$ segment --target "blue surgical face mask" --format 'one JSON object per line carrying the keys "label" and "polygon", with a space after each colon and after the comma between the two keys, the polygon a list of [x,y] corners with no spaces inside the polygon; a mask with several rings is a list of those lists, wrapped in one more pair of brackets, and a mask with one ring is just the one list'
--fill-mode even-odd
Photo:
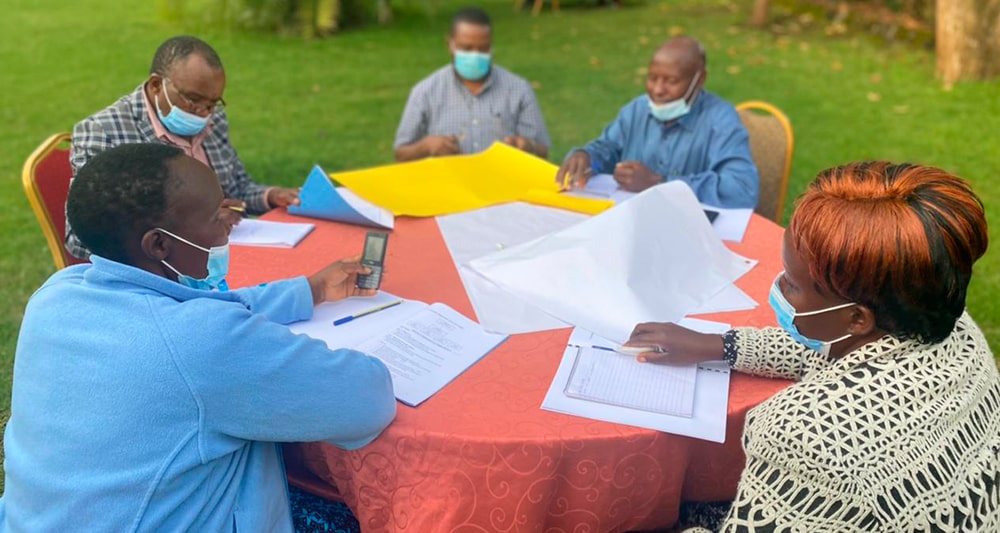
{"label": "blue surgical face mask", "polygon": [[681,117],[690,112],[690,104],[688,101],[695,88],[700,77],[700,70],[693,78],[688,88],[683,97],[663,104],[656,104],[650,97],[648,100],[650,111],[653,117],[660,121],[667,122]]}
{"label": "blue surgical face mask", "polygon": [[459,76],[470,81],[477,81],[483,79],[489,72],[491,61],[491,55],[487,53],[460,51],[454,51],[454,67]]}
{"label": "blue surgical face mask", "polygon": [[806,337],[800,333],[794,323],[795,316],[812,316],[857,305],[853,303],[847,303],[819,310],[799,313],[785,298],[780,288],[778,281],[785,272],[778,274],[770,290],[769,302],[775,313],[779,325],[798,342],[828,358],[831,345],[851,337],[849,333],[839,338],[829,341],[822,341]]}
{"label": "blue surgical face mask", "polygon": [[178,283],[194,289],[228,291],[228,286],[225,280],[229,266],[229,243],[208,249],[193,243],[168,231],[161,228],[155,228],[186,244],[207,253],[207,274],[205,278],[198,279],[181,273],[171,265],[164,260],[160,261],[176,274]]}
{"label": "blue surgical face mask", "polygon": [[154,97],[154,102],[157,114],[161,122],[170,132],[180,136],[189,137],[196,135],[204,129],[208,122],[209,118],[190,113],[173,105],[169,98],[164,81],[163,88],[163,93],[167,102],[170,107],[170,111],[166,116],[161,112],[158,102],[158,97]]}

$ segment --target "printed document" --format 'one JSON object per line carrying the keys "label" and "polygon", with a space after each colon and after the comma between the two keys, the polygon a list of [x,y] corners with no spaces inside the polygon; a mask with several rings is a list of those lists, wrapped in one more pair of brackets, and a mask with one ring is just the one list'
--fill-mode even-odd
{"label": "printed document", "polygon": [[394,228],[394,217],[391,212],[367,201],[353,192],[343,187],[335,187],[326,172],[316,165],[310,173],[300,191],[300,205],[287,207],[290,214],[326,219],[353,224],[373,226],[389,229]]}
{"label": "printed document", "polygon": [[[391,373],[396,398],[405,404],[415,407],[438,391],[505,340],[507,336],[487,332],[479,325],[444,304],[438,303],[430,305],[419,301],[403,299],[403,303],[369,314],[360,315],[367,311],[402,299],[387,292],[381,292],[372,297],[354,297],[317,306],[311,319],[289,325],[290,329],[324,341],[331,349],[352,348],[380,359]],[[334,327],[333,321],[357,315],[355,319]]]}
{"label": "printed document", "polygon": [[283,247],[290,248],[295,246],[315,228],[315,224],[303,223],[292,223],[278,222],[255,219],[243,219],[238,225],[233,228],[229,236],[230,244],[237,245],[271,247]]}

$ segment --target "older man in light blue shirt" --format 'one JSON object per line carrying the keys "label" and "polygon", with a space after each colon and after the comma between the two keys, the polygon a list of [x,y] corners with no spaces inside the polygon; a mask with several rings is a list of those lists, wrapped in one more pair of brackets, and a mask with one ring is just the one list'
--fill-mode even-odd
{"label": "older man in light blue shirt", "polygon": [[603,173],[613,174],[622,189],[637,192],[666,181],[681,180],[691,187],[701,202],[720,207],[756,207],[759,194],[759,177],[750,153],[748,134],[733,106],[717,96],[702,89],[706,76],[704,48],[691,37],[678,37],[664,43],[655,53],[650,63],[647,80],[647,93],[636,98],[622,109],[617,117],[603,132],[600,137],[583,147],[572,150],[557,173],[556,180],[562,184],[583,187],[591,175]]}

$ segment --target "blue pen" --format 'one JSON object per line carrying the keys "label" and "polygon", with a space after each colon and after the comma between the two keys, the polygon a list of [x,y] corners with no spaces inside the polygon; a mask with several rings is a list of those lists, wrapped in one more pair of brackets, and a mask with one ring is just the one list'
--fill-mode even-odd
{"label": "blue pen", "polygon": [[618,353],[629,355],[637,355],[648,352],[663,352],[662,348],[658,346],[619,346],[615,348],[597,345],[582,345],[569,343],[568,346],[578,348],[587,348]]}
{"label": "blue pen", "polygon": [[404,300],[398,300],[375,307],[358,313],[334,320],[332,325],[336,326],[344,324],[361,317],[401,304]]}

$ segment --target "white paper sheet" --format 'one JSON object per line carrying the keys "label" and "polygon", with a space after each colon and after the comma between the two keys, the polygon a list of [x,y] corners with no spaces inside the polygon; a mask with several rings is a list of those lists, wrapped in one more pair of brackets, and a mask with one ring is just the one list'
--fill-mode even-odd
{"label": "white paper sheet", "polygon": [[317,306],[310,320],[291,324],[289,329],[324,341],[332,349],[351,347],[380,359],[389,368],[396,398],[409,406],[417,406],[442,388],[505,340],[506,336],[486,332],[480,326],[444,304],[437,303],[430,305],[415,300],[403,300],[402,304],[364,316],[337,326],[332,325],[335,320],[401,299],[387,292],[381,292],[370,298],[356,297]]}
{"label": "white paper sheet", "polygon": [[537,307],[502,289],[466,266],[469,261],[489,255],[503,249],[525,243],[558,230],[562,230],[590,218],[585,215],[564,210],[517,202],[493,206],[462,213],[437,217],[437,223],[481,324],[486,330],[513,334],[569,327],[566,323],[546,313]]}
{"label": "white paper sheet", "polygon": [[689,312],[689,314],[702,314],[746,310],[757,308],[757,302],[738,287],[734,285],[729,285],[714,295],[707,301]]}
{"label": "white paper sheet", "polygon": [[[646,364],[638,362],[634,356],[593,348],[586,345],[580,345],[575,356],[573,366],[564,392],[567,396],[674,416],[688,417],[692,415],[697,365]],[[600,346],[608,346],[596,338],[589,341]]]}
{"label": "white paper sheet", "polygon": [[237,245],[292,248],[314,229],[314,224],[306,223],[290,223],[269,221],[254,219],[244,219],[233,228],[229,236],[230,244]]}
{"label": "white paper sheet", "polygon": [[[741,243],[753,212],[752,208],[722,208],[701,203],[703,209],[715,211],[719,214],[712,224],[714,229],[721,239]],[[584,189],[572,191],[565,194],[587,198],[609,199],[619,204],[632,198],[636,194],[619,189],[617,183],[611,174],[598,174],[589,179]]]}
{"label": "white paper sheet", "polygon": [[636,323],[649,321],[676,322],[751,269],[754,263],[729,251],[716,236],[690,188],[679,181],[652,187],[629,201],[566,229],[514,247],[510,247],[469,263],[471,268],[500,287],[562,321],[582,327],[617,342],[624,342]]}
{"label": "white paper sheet", "polygon": [[[723,361],[704,363],[698,366],[691,417],[674,416],[570,397],[564,393],[576,354],[576,349],[568,347],[542,404],[542,409],[561,413],[610,422],[630,425],[717,442],[724,442],[726,430],[729,383],[729,367]],[[704,333],[720,333],[729,329],[730,325],[700,320],[687,322],[688,327],[696,326]],[[592,342],[594,336],[585,330],[575,329],[570,338],[570,343]]]}

